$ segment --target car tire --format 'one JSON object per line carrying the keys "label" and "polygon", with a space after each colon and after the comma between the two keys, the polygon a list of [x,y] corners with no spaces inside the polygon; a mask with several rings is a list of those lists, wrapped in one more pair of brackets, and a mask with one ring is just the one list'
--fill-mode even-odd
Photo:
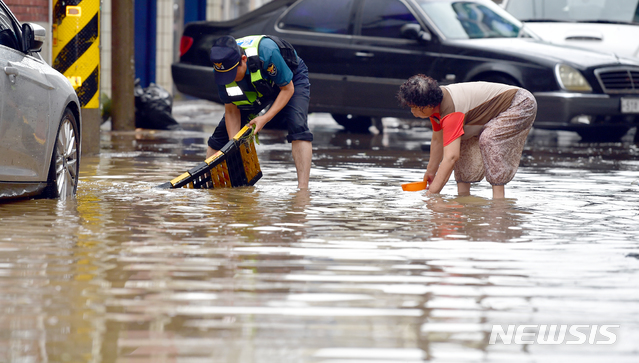
{"label": "car tire", "polygon": [[78,130],[78,126],[75,115],[67,108],[61,120],[57,133],[56,139],[52,154],[46,190],[45,191],[45,197],[65,199],[75,195],[77,188],[79,172],[80,148]]}
{"label": "car tire", "polygon": [[363,116],[357,116],[349,114],[331,114],[334,120],[345,129],[345,131],[352,133],[369,133],[369,128],[373,125],[373,121],[371,117]]}

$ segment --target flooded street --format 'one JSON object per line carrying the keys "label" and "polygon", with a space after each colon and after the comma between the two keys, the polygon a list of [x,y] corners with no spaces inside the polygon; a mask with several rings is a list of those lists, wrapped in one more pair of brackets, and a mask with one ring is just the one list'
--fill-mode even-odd
{"label": "flooded street", "polygon": [[[579,144],[576,134],[535,130],[529,139],[518,174],[506,188],[507,200],[493,201],[491,187],[485,180],[471,189],[472,196],[458,197],[453,179],[438,197],[428,197],[422,192],[403,192],[399,184],[422,179],[429,153],[421,149],[431,136],[424,124],[384,120],[385,133],[366,135],[346,134],[326,115],[314,115],[310,125],[315,135],[310,191],[298,191],[294,165],[284,131],[264,130],[257,147],[263,178],[253,187],[207,190],[153,188],[185,172],[205,157],[205,144],[220,116],[202,118],[185,103],[173,110],[188,131],[103,132],[99,157],[84,157],[76,200],[29,200],[0,203],[0,362],[234,363],[545,362],[638,362],[639,354],[639,149],[631,143]],[[537,342],[541,325],[567,329],[560,345]],[[490,340],[496,325],[505,331],[531,325],[509,342]]]}

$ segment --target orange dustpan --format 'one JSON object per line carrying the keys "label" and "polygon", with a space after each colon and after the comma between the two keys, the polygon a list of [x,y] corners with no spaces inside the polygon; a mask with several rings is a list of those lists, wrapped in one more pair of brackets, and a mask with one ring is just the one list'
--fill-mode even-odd
{"label": "orange dustpan", "polygon": [[403,190],[406,191],[418,191],[423,190],[427,188],[427,182],[425,181],[421,181],[417,182],[405,183],[401,185]]}

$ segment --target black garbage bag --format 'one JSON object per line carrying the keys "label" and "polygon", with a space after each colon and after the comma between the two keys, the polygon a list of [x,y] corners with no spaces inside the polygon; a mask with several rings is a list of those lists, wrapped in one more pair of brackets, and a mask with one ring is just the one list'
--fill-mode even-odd
{"label": "black garbage bag", "polygon": [[135,124],[136,128],[154,129],[163,130],[182,130],[181,126],[172,116],[172,95],[166,90],[160,86],[152,83],[146,88],[142,88],[139,83],[139,79],[136,79],[134,92],[135,100]]}

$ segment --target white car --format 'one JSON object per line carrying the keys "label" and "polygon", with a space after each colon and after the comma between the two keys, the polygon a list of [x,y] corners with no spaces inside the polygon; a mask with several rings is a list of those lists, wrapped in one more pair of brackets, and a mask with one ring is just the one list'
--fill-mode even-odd
{"label": "white car", "polygon": [[639,59],[639,0],[504,0],[502,6],[510,13],[525,24],[526,28],[548,42],[560,45],[567,45],[596,50],[601,52],[612,53],[620,57]]}
{"label": "white car", "polygon": [[74,195],[77,189],[80,157],[81,133],[80,102],[71,84],[67,78],[44,62],[39,53],[46,38],[45,29],[37,24],[25,23],[21,25],[4,3],[0,1],[0,199],[40,196],[63,199]]}

